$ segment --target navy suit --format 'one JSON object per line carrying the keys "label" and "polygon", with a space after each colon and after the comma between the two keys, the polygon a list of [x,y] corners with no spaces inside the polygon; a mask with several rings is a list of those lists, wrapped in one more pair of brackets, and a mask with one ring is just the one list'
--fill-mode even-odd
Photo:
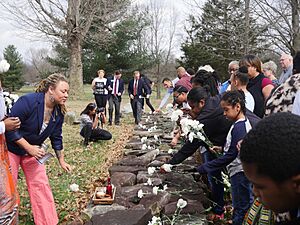
{"label": "navy suit", "polygon": [[[142,113],[143,97],[142,97],[144,93],[147,95],[151,94],[150,93],[150,89],[149,88],[143,79],[139,79],[138,82],[136,93],[134,93],[134,87],[135,79],[131,79],[128,85],[128,93],[130,97],[131,102],[131,106],[133,111],[133,115],[135,119],[135,123],[138,124],[141,120]],[[132,95],[133,97],[132,99],[131,97]]]}
{"label": "navy suit", "polygon": [[121,97],[124,92],[124,82],[122,79],[118,79],[118,86],[116,92],[117,92],[116,96],[113,91],[114,91],[115,77],[111,77],[107,78],[107,88],[109,91],[108,95],[109,109],[108,107],[109,113],[109,124],[112,125],[113,111],[115,107],[115,121],[114,121],[116,125],[119,125],[120,121],[120,113]]}

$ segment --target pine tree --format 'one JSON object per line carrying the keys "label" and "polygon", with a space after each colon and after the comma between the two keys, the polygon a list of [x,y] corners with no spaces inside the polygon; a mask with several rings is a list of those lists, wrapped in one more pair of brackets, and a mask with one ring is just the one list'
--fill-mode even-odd
{"label": "pine tree", "polygon": [[[242,1],[238,0],[208,0],[203,7],[203,12],[200,17],[190,16],[191,29],[187,30],[189,37],[182,45],[182,49],[185,55],[181,58],[181,63],[187,67],[191,67],[195,69],[202,65],[210,64],[220,75],[223,79],[227,78],[227,67],[229,62],[233,60],[239,60],[244,55],[250,53],[256,54],[261,52],[265,46],[265,42],[261,39],[262,30],[250,16],[250,31],[247,36],[249,41],[245,42],[245,22],[244,5]],[[247,52],[247,48],[252,51]]]}
{"label": "pine tree", "polygon": [[3,86],[11,91],[14,91],[19,89],[23,86],[24,82],[22,78],[22,74],[23,66],[22,58],[21,56],[14,45],[8,45],[5,49],[3,55],[4,53],[4,60],[5,58],[10,65],[10,66],[9,70],[3,74]]}

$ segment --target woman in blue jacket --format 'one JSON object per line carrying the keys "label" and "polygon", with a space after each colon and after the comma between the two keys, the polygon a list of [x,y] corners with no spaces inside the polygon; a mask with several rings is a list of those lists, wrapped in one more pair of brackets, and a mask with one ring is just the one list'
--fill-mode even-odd
{"label": "woman in blue jacket", "polygon": [[42,224],[53,225],[58,223],[58,218],[52,193],[46,173],[45,166],[36,161],[45,155],[45,151],[41,146],[48,137],[50,138],[52,147],[55,151],[57,157],[62,168],[67,172],[71,171],[70,165],[65,162],[63,153],[62,134],[62,126],[64,118],[65,108],[65,103],[68,97],[69,86],[65,77],[60,74],[53,74],[41,81],[35,93],[31,93],[20,97],[11,110],[11,117],[19,117],[21,124],[20,128],[16,130],[7,132],[6,136],[9,153],[9,157],[12,169],[12,173],[16,185],[19,167],[20,165],[25,175],[31,202],[34,219],[35,224],[40,225]]}

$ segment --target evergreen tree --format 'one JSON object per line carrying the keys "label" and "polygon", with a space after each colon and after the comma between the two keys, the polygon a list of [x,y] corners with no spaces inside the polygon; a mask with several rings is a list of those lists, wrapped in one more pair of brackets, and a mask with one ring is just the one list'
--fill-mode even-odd
{"label": "evergreen tree", "polygon": [[23,64],[21,55],[18,52],[15,46],[13,45],[8,45],[5,49],[3,55],[4,53],[4,60],[5,58],[10,65],[10,66],[9,70],[3,74],[3,86],[7,88],[11,91],[14,91],[19,89],[23,86],[24,82],[22,78]]}
{"label": "evergreen tree", "polygon": [[[239,60],[244,55],[249,53],[258,54],[266,47],[266,44],[261,37],[262,30],[250,16],[250,26],[247,43],[245,40],[245,18],[243,1],[237,0],[208,0],[204,5],[202,15],[198,18],[191,16],[189,20],[192,27],[187,31],[188,37],[181,47],[184,55],[179,62],[187,67],[191,67],[195,69],[202,65],[210,64],[219,74],[223,79],[228,78],[227,71],[228,63],[233,60]],[[251,49],[251,51],[247,53],[247,49]]]}

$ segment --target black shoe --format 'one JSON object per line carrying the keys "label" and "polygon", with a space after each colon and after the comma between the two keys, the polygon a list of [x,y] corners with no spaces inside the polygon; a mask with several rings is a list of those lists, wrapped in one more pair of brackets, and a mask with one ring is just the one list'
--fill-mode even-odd
{"label": "black shoe", "polygon": [[109,122],[108,125],[111,126],[112,126],[112,122]]}

